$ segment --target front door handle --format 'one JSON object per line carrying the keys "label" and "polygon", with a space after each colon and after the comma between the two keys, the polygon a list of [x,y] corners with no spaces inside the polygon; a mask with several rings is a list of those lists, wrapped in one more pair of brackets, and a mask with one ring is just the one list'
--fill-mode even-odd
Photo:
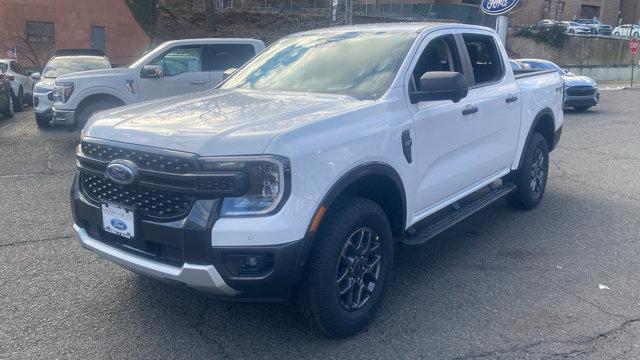
{"label": "front door handle", "polygon": [[505,103],[512,103],[517,101],[519,97],[511,95],[513,96],[511,96],[507,97],[505,101],[507,102]]}
{"label": "front door handle", "polygon": [[463,111],[462,110],[462,115],[465,116],[473,114],[478,112],[478,106],[467,105]]}
{"label": "front door handle", "polygon": [[205,83],[205,81],[201,80],[195,80],[190,82],[192,83],[190,84],[195,85],[204,85]]}

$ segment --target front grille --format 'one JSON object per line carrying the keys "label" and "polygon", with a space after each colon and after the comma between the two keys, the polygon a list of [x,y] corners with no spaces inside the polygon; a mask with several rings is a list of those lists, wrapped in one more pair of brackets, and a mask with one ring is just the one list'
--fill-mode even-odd
{"label": "front grille", "polygon": [[575,87],[570,87],[566,89],[567,95],[574,96],[581,96],[594,95],[596,90],[593,87],[589,86],[573,86]]}
{"label": "front grille", "polygon": [[166,173],[181,174],[196,173],[197,169],[195,158],[182,155],[183,156],[174,155],[168,152],[164,153],[158,153],[142,151],[105,144],[82,141],[81,148],[83,154],[91,158],[102,161],[107,162],[117,159],[124,159],[132,161],[141,169],[156,171]]}
{"label": "front grille", "polygon": [[129,186],[124,186],[116,184],[111,181],[99,176],[82,173],[81,178],[82,192],[95,202],[110,202],[135,208],[137,214],[159,220],[165,220],[183,217],[187,215],[195,199],[194,197],[179,193],[143,187],[137,185]]}

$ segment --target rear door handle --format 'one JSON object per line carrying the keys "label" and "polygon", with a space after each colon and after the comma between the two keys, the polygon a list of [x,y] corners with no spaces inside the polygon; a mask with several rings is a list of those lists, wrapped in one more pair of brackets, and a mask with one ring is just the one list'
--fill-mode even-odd
{"label": "rear door handle", "polygon": [[507,97],[505,101],[507,102],[505,103],[512,103],[517,101],[518,99],[518,97],[516,96],[511,96]]}
{"label": "rear door handle", "polygon": [[190,84],[195,85],[204,85],[205,83],[205,81],[201,80],[195,80],[190,82],[192,83]]}
{"label": "rear door handle", "polygon": [[463,111],[462,110],[462,115],[465,116],[473,114],[478,112],[478,106],[467,105]]}

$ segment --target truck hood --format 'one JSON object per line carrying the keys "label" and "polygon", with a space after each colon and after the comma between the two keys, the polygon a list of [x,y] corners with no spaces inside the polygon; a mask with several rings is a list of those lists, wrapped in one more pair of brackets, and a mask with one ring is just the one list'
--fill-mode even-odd
{"label": "truck hood", "polygon": [[47,93],[53,90],[55,80],[57,80],[54,78],[43,78],[35,84],[34,91],[37,93]]}
{"label": "truck hood", "polygon": [[271,91],[228,90],[214,90],[137,104],[102,112],[93,116],[83,131],[83,136],[194,153],[204,156],[225,155],[246,155],[263,153],[273,138],[279,133],[365,106],[373,101],[360,101],[348,96],[311,93],[302,93]]}
{"label": "truck hood", "polygon": [[566,87],[579,86],[595,86],[596,82],[591,78],[586,76],[582,76],[571,73],[567,74],[562,74],[562,78],[564,82]]}
{"label": "truck hood", "polygon": [[72,73],[59,76],[55,81],[75,81],[85,79],[95,82],[97,78],[98,79],[106,77],[113,78],[122,77],[128,77],[136,75],[137,70],[129,68],[114,68],[110,69],[106,69],[92,70]]}

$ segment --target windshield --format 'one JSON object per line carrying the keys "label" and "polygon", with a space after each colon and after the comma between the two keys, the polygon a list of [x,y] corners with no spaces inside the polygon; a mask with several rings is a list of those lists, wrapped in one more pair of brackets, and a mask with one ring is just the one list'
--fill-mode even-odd
{"label": "windshield", "polygon": [[533,69],[550,70],[555,70],[563,72],[563,70],[555,64],[550,62],[542,61],[541,61],[519,60],[519,63],[525,68]]}
{"label": "windshield", "polygon": [[390,85],[397,71],[417,34],[412,32],[367,31],[348,31],[302,34],[290,36],[279,41],[267,49],[232,76],[222,85],[221,89],[237,88],[292,91],[326,93],[347,95],[360,99],[375,99],[381,96]]}
{"label": "windshield", "polygon": [[57,57],[50,60],[45,67],[42,76],[45,78],[56,78],[59,76],[71,73],[99,69],[107,69],[111,67],[108,60],[103,57],[83,56],[72,56],[66,57]]}

